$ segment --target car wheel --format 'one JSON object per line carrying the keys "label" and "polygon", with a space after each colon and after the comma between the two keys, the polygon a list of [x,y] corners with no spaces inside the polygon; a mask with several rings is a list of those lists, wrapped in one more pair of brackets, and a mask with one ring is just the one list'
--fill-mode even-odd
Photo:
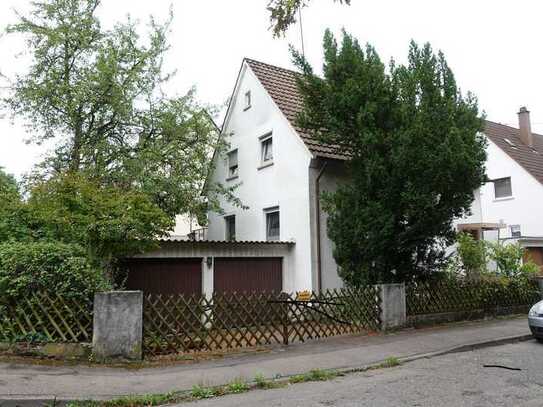
{"label": "car wheel", "polygon": [[543,344],[543,338],[541,337],[537,337],[535,338],[538,342]]}

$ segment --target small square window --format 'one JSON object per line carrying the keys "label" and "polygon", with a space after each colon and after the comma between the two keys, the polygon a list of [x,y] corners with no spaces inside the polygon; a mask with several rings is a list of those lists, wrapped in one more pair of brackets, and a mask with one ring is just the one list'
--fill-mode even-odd
{"label": "small square window", "polygon": [[511,179],[512,178],[508,177],[507,178],[503,178],[494,180],[495,196],[495,198],[500,198],[511,197],[512,195],[512,190]]}
{"label": "small square window", "polygon": [[521,236],[521,229],[520,225],[511,225],[510,228],[511,232],[511,236],[514,238],[520,238]]}
{"label": "small square window", "polygon": [[235,215],[225,216],[225,237],[226,241],[235,241],[236,239],[236,224]]}
{"label": "small square window", "polygon": [[271,136],[261,140],[261,161],[264,165],[273,161],[273,140]]}
{"label": "small square window", "polygon": [[274,208],[276,209],[271,209],[266,211],[266,241],[276,241],[280,239],[280,213],[278,208]]}
{"label": "small square window", "polygon": [[238,151],[237,149],[228,153],[228,178],[238,177]]}
{"label": "small square window", "polygon": [[244,98],[245,102],[244,110],[249,110],[247,109],[251,108],[251,101],[252,103],[251,96],[251,92],[249,91],[248,90],[245,94]]}

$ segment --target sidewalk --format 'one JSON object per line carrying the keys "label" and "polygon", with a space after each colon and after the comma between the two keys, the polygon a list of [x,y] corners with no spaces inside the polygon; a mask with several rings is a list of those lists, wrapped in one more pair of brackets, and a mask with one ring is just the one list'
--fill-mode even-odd
{"label": "sidewalk", "polygon": [[193,364],[136,370],[84,367],[57,367],[0,363],[0,400],[13,399],[25,399],[44,400],[56,398],[60,400],[73,399],[104,399],[130,394],[163,393],[170,391],[189,389],[194,385],[221,385],[240,377],[251,381],[259,372],[268,378],[302,373],[314,369],[354,369],[377,363],[388,357],[408,358],[449,351],[462,347],[495,340],[508,340],[514,337],[524,337],[529,333],[526,317],[479,322],[474,322],[414,330],[406,330],[391,334],[375,336],[354,336],[333,338],[275,349],[270,352],[231,357]]}

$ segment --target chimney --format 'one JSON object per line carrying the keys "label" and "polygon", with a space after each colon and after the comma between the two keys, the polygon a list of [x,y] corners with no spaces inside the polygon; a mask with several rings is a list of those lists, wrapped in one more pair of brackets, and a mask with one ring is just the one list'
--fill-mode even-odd
{"label": "chimney", "polygon": [[533,147],[533,136],[531,130],[530,113],[526,107],[521,107],[519,113],[518,111],[519,122],[520,138],[523,143],[529,147]]}

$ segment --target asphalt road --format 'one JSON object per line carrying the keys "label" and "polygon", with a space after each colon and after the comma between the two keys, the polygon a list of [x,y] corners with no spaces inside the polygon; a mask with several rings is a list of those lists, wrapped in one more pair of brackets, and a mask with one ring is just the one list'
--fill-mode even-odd
{"label": "asphalt road", "polygon": [[[445,407],[472,406],[482,407],[487,406],[543,407],[543,345],[533,341],[524,342],[419,360],[398,367],[348,375],[330,381],[305,383],[292,385],[286,388],[254,391],[249,393],[199,401],[189,405],[200,407],[208,406],[212,407],[233,406],[239,407],[270,406],[282,407],[311,406],[335,406],[339,407],[370,406],[392,406],[396,407],[411,406]],[[491,367],[482,367],[486,364],[499,365],[523,369],[520,371]]]}

